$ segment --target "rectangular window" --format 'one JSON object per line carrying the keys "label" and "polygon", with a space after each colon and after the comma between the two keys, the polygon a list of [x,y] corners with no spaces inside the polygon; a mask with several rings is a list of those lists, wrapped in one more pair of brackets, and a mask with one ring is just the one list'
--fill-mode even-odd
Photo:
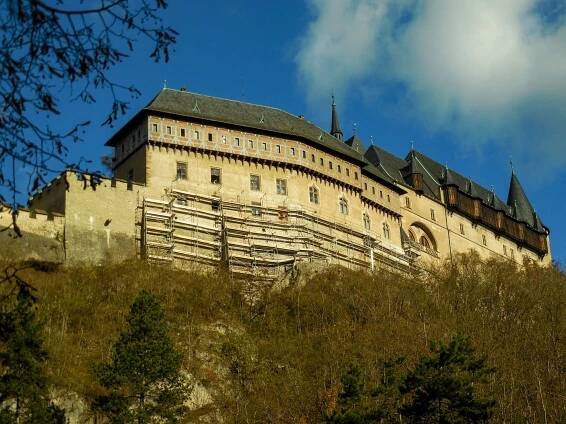
{"label": "rectangular window", "polygon": [[248,141],[248,147],[249,149],[253,149],[254,147],[254,141],[250,139]]}
{"label": "rectangular window", "polygon": [[217,212],[220,210],[220,202],[216,200],[213,200],[211,203],[211,207],[212,211]]}
{"label": "rectangular window", "polygon": [[187,163],[185,162],[177,162],[176,167],[176,179],[179,180],[186,180],[187,178]]}
{"label": "rectangular window", "polygon": [[180,135],[181,137],[185,137],[186,135],[186,130],[183,128],[181,128],[180,131]]}
{"label": "rectangular window", "polygon": [[383,193],[381,189],[379,193],[380,194],[380,198],[383,198]]}
{"label": "rectangular window", "polygon": [[221,138],[221,140],[222,144],[226,144],[227,140],[227,139],[226,135],[222,135]]}
{"label": "rectangular window", "polygon": [[260,184],[260,176],[258,175],[250,175],[250,189],[253,191],[259,191],[261,187]]}
{"label": "rectangular window", "polygon": [[208,133],[208,141],[213,141],[213,135],[212,133]]}
{"label": "rectangular window", "polygon": [[387,201],[390,202],[390,196],[391,195],[387,194]]}
{"label": "rectangular window", "polygon": [[505,245],[503,245],[503,251],[505,256],[507,256],[507,249]]}
{"label": "rectangular window", "polygon": [[152,126],[153,132],[158,132],[158,124],[155,124],[155,122]]}
{"label": "rectangular window", "polygon": [[341,165],[339,164],[338,163],[337,168],[338,173],[341,173]]}
{"label": "rectangular window", "polygon": [[234,144],[236,147],[240,147],[240,138],[236,137],[234,139]]}
{"label": "rectangular window", "polygon": [[333,164],[330,160],[329,162],[329,169],[332,170],[333,168]]}
{"label": "rectangular window", "polygon": [[368,190],[368,186],[367,183],[364,182],[364,189],[367,190]]}
{"label": "rectangular window", "polygon": [[482,235],[482,242],[484,246],[487,246],[487,239],[485,235]]}
{"label": "rectangular window", "polygon": [[194,138],[195,140],[199,140],[199,131],[195,130],[194,133]]}
{"label": "rectangular window", "polygon": [[277,194],[282,195],[287,195],[287,180],[285,179],[278,179],[277,178],[276,183]]}
{"label": "rectangular window", "polygon": [[305,159],[306,159],[307,155],[307,153],[304,149],[302,152],[302,158]]}
{"label": "rectangular window", "polygon": [[435,211],[434,209],[430,209],[430,212],[431,220],[435,221],[436,220],[435,217]]}
{"label": "rectangular window", "polygon": [[311,156],[311,161],[314,162],[315,162],[315,156],[313,153]]}
{"label": "rectangular window", "polygon": [[296,154],[296,149],[293,147],[291,147],[290,150],[292,156],[295,156]]}
{"label": "rectangular window", "polygon": [[514,258],[514,253],[513,249],[510,249],[510,254],[511,258],[515,259]]}
{"label": "rectangular window", "polygon": [[372,187],[372,194],[375,195],[376,194],[375,187]]}
{"label": "rectangular window", "polygon": [[323,166],[324,166],[324,160],[321,156],[320,161],[320,165]]}
{"label": "rectangular window", "polygon": [[276,153],[279,154],[281,153],[281,145],[276,145]]}
{"label": "rectangular window", "polygon": [[221,169],[219,168],[211,168],[211,183],[220,185],[221,183]]}
{"label": "rectangular window", "polygon": [[267,145],[266,141],[265,143],[264,141],[262,144],[262,148],[265,152],[266,151],[268,150]]}
{"label": "rectangular window", "polygon": [[171,126],[167,126],[166,129],[168,135],[171,135],[172,133],[172,128]]}
{"label": "rectangular window", "polygon": [[460,223],[460,232],[463,236],[465,233],[464,228],[464,224],[462,223]]}
{"label": "rectangular window", "polygon": [[349,176],[350,174],[349,168],[346,168],[346,175]]}
{"label": "rectangular window", "polygon": [[405,197],[405,205],[408,209],[409,208],[411,207],[410,203],[410,199],[409,197]]}
{"label": "rectangular window", "polygon": [[354,174],[355,180],[358,180],[359,176],[358,178],[358,173],[357,170]]}

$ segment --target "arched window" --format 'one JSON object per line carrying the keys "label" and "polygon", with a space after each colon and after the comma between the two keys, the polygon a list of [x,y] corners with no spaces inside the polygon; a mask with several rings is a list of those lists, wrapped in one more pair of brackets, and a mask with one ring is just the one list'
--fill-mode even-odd
{"label": "arched window", "polygon": [[408,234],[411,241],[416,241],[416,239],[414,234],[410,229],[408,233]]}
{"label": "arched window", "polygon": [[363,220],[364,228],[369,231],[371,228],[371,223],[369,215],[366,213],[364,213],[363,216]]}
{"label": "arched window", "polygon": [[384,223],[383,226],[383,230],[384,238],[389,239],[390,239],[390,228],[388,224],[389,223]]}
{"label": "arched window", "polygon": [[315,204],[319,204],[319,191],[316,187],[312,186],[310,187],[309,188],[309,196],[310,202]]}
{"label": "arched window", "polygon": [[340,212],[345,215],[348,215],[348,204],[347,200],[343,197],[341,197],[339,203],[340,208]]}
{"label": "arched window", "polygon": [[428,240],[425,236],[421,236],[420,240],[420,244],[424,247],[428,249],[430,249],[430,244]]}

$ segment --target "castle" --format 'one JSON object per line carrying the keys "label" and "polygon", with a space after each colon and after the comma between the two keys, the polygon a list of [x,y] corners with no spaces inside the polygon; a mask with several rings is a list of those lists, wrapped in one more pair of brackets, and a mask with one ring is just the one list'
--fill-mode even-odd
{"label": "castle", "polygon": [[[544,265],[551,263],[549,232],[527,198],[516,174],[512,172],[507,203],[490,191],[414,149],[403,159],[373,145],[366,149],[357,134],[345,140],[333,101],[330,133],[301,117],[279,109],[192,93],[185,90],[164,89],[105,143],[114,150],[112,178],[66,171],[30,198],[29,207],[20,209],[17,224],[24,237],[12,237],[10,244],[4,243],[1,254],[69,263],[116,261],[137,257],[187,268],[215,267],[225,263],[233,274],[271,280],[291,272],[300,264],[338,264],[349,268],[373,270],[384,267],[410,271],[424,261],[433,263],[473,249],[483,257],[500,256],[521,264],[526,258]],[[11,223],[10,210],[5,206],[0,213],[0,227]],[[10,237],[5,231],[0,237]]]}

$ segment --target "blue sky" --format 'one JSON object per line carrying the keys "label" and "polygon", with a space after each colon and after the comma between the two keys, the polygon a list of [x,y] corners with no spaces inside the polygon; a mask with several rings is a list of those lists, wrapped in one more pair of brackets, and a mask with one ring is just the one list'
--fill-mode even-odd
{"label": "blue sky", "polygon": [[171,1],[163,17],[181,34],[169,64],[153,64],[148,57],[150,46],[142,41],[136,45],[135,54],[112,71],[115,79],[139,87],[143,96],[132,101],[128,114],[117,122],[114,128],[100,126],[109,108],[110,97],[101,92],[95,105],[64,104],[62,119],[91,119],[93,123],[85,132],[83,143],[71,146],[71,158],[88,157],[94,160],[89,169],[100,169],[99,157],[111,153],[102,146],[108,137],[156,94],[166,80],[169,87],[278,107],[302,115],[326,129],[330,126],[330,95],[335,92],[343,131],[349,137],[355,124],[366,145],[372,142],[404,158],[413,141],[415,148],[487,187],[493,186],[500,197],[506,199],[510,174],[509,157],[531,201],[549,228],[555,260],[566,263],[566,200],[566,31],[564,2],[527,0],[480,0],[462,3],[449,0],[299,0],[275,1],[239,0]]}

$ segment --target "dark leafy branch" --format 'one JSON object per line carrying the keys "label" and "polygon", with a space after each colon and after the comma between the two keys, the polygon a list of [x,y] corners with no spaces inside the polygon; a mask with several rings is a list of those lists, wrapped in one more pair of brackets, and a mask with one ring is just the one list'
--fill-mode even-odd
{"label": "dark leafy branch", "polygon": [[47,180],[52,173],[71,168],[81,171],[88,162],[83,158],[73,163],[67,160],[70,146],[81,141],[81,133],[90,122],[72,122],[65,130],[55,129],[44,122],[61,114],[60,103],[66,99],[91,104],[102,91],[110,92],[112,100],[103,124],[110,125],[127,111],[129,101],[140,95],[139,89],[111,79],[110,70],[133,52],[136,41],[144,38],[152,43],[150,57],[156,62],[167,61],[177,34],[172,28],[163,25],[160,12],[168,6],[166,0],[99,0],[86,3],[66,0],[0,0],[0,100],[0,186],[14,193],[13,202],[15,207],[15,193],[25,193],[16,183],[15,170],[24,166],[28,172],[29,178],[25,192],[31,193]]}

